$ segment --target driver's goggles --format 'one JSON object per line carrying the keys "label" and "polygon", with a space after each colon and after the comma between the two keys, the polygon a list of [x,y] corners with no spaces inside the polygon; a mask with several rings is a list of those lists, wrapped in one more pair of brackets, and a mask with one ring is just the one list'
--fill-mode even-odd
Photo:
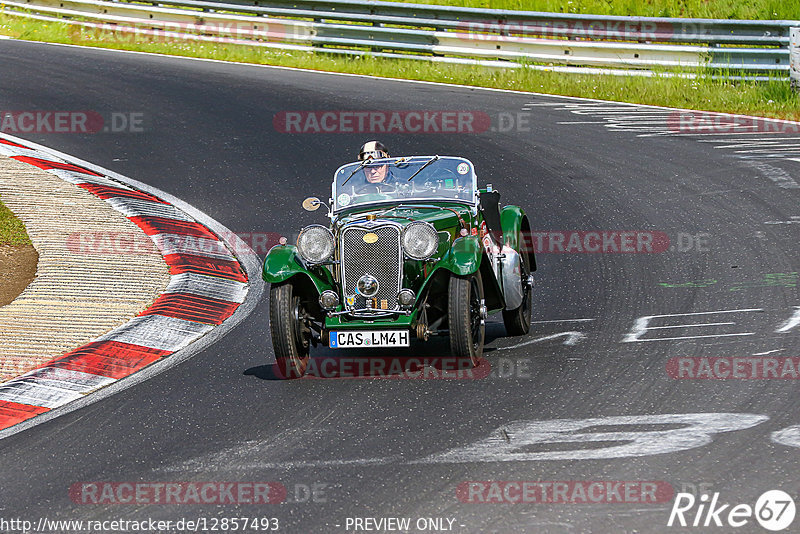
{"label": "driver's goggles", "polygon": [[385,152],[378,150],[374,151],[364,152],[359,155],[359,160],[363,161],[367,159],[377,159],[386,158],[389,156]]}

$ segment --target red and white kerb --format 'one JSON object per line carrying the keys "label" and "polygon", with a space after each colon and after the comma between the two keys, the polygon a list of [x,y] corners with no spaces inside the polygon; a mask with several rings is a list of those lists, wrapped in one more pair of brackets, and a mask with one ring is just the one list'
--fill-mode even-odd
{"label": "red and white kerb", "polygon": [[248,278],[241,264],[214,232],[174,206],[155,196],[42,151],[0,138],[0,153],[40,168],[88,191],[107,202],[137,225],[156,244],[169,268],[171,279],[166,289],[153,304],[128,323],[84,345],[0,385],[0,430],[4,429],[80,398],[131,374],[185,347],[230,317],[245,299],[248,289]]}

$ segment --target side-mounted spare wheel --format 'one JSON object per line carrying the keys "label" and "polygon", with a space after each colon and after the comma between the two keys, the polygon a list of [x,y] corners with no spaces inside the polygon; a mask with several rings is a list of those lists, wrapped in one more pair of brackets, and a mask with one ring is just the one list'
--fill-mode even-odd
{"label": "side-mounted spare wheel", "polygon": [[270,327],[277,364],[280,372],[284,378],[298,378],[304,375],[308,365],[312,332],[309,324],[308,307],[292,282],[288,281],[270,286]]}
{"label": "side-mounted spare wheel", "polygon": [[473,367],[478,365],[484,347],[486,310],[484,302],[484,294],[481,276],[479,271],[471,275],[465,276],[452,275],[449,282],[448,309],[448,317],[451,352],[456,358],[470,361]]}

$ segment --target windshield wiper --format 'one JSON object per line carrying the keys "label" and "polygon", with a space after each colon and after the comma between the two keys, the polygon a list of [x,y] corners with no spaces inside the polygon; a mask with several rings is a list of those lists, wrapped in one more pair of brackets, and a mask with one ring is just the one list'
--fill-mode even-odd
{"label": "windshield wiper", "polygon": [[435,155],[428,161],[422,166],[414,174],[409,177],[407,181],[410,181],[430,164],[439,159],[439,155]]}
{"label": "windshield wiper", "polygon": [[363,161],[348,177],[341,185],[342,186],[346,185],[347,182],[352,178],[355,173],[362,169],[367,164],[373,160],[369,158]]}

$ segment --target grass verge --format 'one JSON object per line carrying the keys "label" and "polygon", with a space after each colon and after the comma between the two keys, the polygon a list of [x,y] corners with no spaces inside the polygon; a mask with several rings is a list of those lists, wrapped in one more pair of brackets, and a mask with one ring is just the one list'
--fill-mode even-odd
{"label": "grass verge", "polygon": [[17,246],[22,245],[30,245],[31,242],[28,236],[24,224],[0,201],[0,246],[7,245]]}
{"label": "grass verge", "polygon": [[0,34],[22,39],[224,60],[238,62],[295,67],[318,70],[516,90],[645,104],[800,120],[800,95],[791,90],[788,81],[781,79],[765,82],[755,82],[667,77],[650,77],[574,74],[520,68],[496,69],[474,66],[435,64],[421,61],[367,57],[353,58],[306,52],[293,52],[224,43],[181,40],[171,42],[163,39],[146,40],[140,35],[134,37],[120,33],[99,33],[62,23],[38,21],[0,14]]}

